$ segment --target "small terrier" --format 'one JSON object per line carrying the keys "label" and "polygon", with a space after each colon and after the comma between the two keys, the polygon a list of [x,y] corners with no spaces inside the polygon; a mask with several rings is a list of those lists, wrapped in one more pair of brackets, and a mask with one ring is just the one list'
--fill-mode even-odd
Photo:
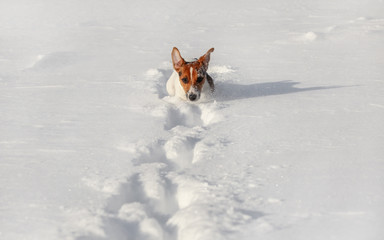
{"label": "small terrier", "polygon": [[[174,71],[168,80],[166,85],[167,91],[170,96],[177,96],[184,100],[195,101],[199,100],[202,92],[205,94],[210,91],[212,94],[214,91],[214,84],[213,80],[207,73],[208,68],[208,64],[210,60],[210,53],[214,51],[214,48],[209,49],[206,54],[205,54],[198,59],[188,62],[182,58],[178,49],[174,47],[171,54],[173,63]],[[208,84],[204,83],[208,82]]]}

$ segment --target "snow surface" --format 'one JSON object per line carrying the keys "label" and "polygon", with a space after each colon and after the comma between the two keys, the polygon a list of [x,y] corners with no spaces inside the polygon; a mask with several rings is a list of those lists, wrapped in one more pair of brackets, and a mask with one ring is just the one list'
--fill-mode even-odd
{"label": "snow surface", "polygon": [[[332,239],[367,240],[384,238],[384,96],[384,2],[380,0],[288,1],[208,1],[66,0],[1,0],[0,8],[0,239],[62,239],[83,240],[98,239],[161,240],[250,239],[277,240]],[[214,46],[209,72],[216,82],[216,99],[195,104],[188,103],[166,96],[165,83],[172,71],[170,54],[173,46],[178,47],[185,58],[198,57]]]}

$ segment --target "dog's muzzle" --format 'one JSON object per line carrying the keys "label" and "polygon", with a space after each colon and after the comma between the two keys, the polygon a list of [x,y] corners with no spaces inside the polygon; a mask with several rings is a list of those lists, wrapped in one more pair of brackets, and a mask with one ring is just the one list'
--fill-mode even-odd
{"label": "dog's muzzle", "polygon": [[199,90],[196,89],[198,88],[193,87],[187,92],[186,96],[188,100],[192,101],[196,101],[200,98],[200,94]]}

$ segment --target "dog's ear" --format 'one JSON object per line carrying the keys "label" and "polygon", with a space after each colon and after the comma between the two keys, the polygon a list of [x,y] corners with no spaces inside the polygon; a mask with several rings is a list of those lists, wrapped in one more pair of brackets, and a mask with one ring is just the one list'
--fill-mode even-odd
{"label": "dog's ear", "polygon": [[184,60],[181,56],[179,51],[175,46],[172,51],[172,57],[173,65],[175,70],[178,71],[179,68],[183,65],[185,61]]}
{"label": "dog's ear", "polygon": [[210,60],[210,55],[212,51],[213,53],[214,49],[215,48],[212,48],[208,50],[206,54],[200,57],[199,60],[203,65],[206,71],[208,69],[208,65]]}

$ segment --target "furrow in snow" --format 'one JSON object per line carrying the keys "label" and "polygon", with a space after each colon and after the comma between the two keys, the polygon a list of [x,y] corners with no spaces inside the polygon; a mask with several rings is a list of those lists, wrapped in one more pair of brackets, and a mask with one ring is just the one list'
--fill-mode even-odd
{"label": "furrow in snow", "polygon": [[[193,193],[190,197],[185,191],[195,191],[190,189],[186,189],[184,184],[179,188],[180,176],[174,177],[197,161],[199,152],[196,146],[203,138],[208,125],[217,121],[214,103],[190,104],[173,98],[165,97],[160,105],[152,110],[153,116],[164,118],[164,128],[170,137],[164,139],[160,139],[146,145],[141,143],[133,150],[138,156],[132,161],[135,165],[135,173],[128,178],[126,182],[121,184],[117,193],[109,199],[102,215],[102,233],[97,236],[81,236],[77,239],[92,239],[96,238],[107,239],[124,239],[127,235],[131,239],[179,239],[176,229],[181,223],[175,220],[169,221],[179,210],[180,206],[185,207],[186,202],[192,203],[194,198]],[[159,71],[152,70],[147,72],[147,76],[156,78],[156,76],[162,78],[163,74]],[[163,96],[158,87],[153,87],[158,93],[159,99]],[[182,230],[186,227],[183,223]]]}

